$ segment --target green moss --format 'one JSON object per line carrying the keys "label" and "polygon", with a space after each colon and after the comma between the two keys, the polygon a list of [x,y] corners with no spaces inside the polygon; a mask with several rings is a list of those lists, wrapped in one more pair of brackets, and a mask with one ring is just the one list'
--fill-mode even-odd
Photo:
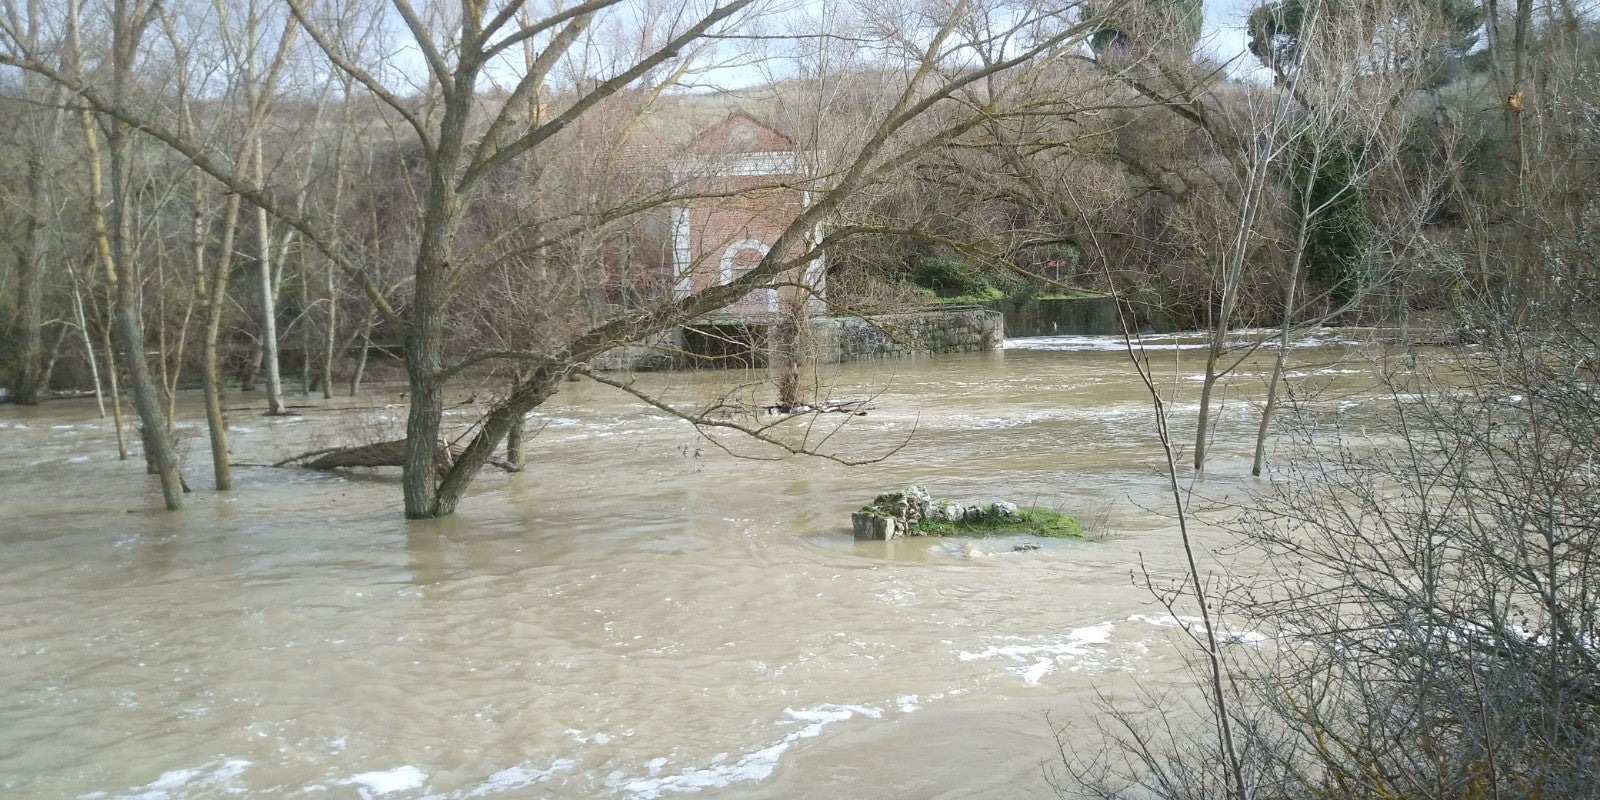
{"label": "green moss", "polygon": [[1004,298],[1005,294],[999,289],[988,284],[979,289],[962,295],[950,297],[939,297],[935,299],[935,303],[942,304],[958,305],[967,304],[978,304],[990,302]]}
{"label": "green moss", "polygon": [[927,256],[917,259],[911,266],[909,277],[913,284],[931,290],[941,297],[965,296],[981,293],[990,288],[989,282],[980,267],[955,257],[945,256]]}
{"label": "green moss", "polygon": [[997,518],[987,513],[981,519],[974,521],[963,520],[954,522],[938,520],[924,520],[910,526],[910,535],[974,537],[1017,535],[1030,535],[1053,538],[1080,538],[1084,535],[1081,523],[1074,517],[1047,508],[1028,506],[1019,507],[1019,515],[1015,518]]}

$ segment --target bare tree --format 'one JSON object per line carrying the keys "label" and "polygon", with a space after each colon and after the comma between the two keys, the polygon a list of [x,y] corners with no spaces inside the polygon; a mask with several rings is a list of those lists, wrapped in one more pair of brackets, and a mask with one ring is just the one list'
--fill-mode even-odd
{"label": "bare tree", "polygon": [[[451,354],[448,333],[468,288],[501,264],[540,249],[556,252],[593,230],[677,201],[671,190],[633,194],[605,207],[567,202],[552,219],[462,238],[489,187],[536,153],[549,151],[586,117],[637,87],[667,85],[688,60],[715,59],[726,47],[721,43],[763,9],[752,0],[682,7],[673,25],[643,31],[625,47],[590,34],[608,28],[618,3],[598,0],[538,16],[525,2],[465,6],[457,16],[432,7],[424,15],[402,0],[394,5],[406,33],[424,61],[425,75],[397,75],[393,67],[369,71],[362,54],[334,36],[321,7],[295,0],[289,6],[300,28],[330,62],[410,131],[417,160],[414,224],[417,236],[405,305],[397,310],[374,273],[333,242],[320,222],[277,200],[254,180],[241,180],[206,148],[76,75],[63,74],[24,49],[0,55],[0,62],[51,76],[97,110],[170,145],[210,175],[303,236],[356,281],[386,325],[404,335],[410,406],[402,478],[408,516],[435,516],[452,512],[482,465],[518,419],[549,397],[570,372],[606,350],[670,328],[725,305],[814,257],[829,240],[808,243],[819,223],[850,194],[888,177],[922,151],[955,140],[976,125],[986,108],[941,126],[912,125],[959,90],[1080,39],[1080,29],[1060,10],[1019,5],[1008,57],[974,70],[967,56],[973,46],[960,27],[977,6],[959,1],[939,10],[909,9],[878,34],[884,49],[879,74],[891,78],[882,110],[840,157],[823,193],[779,239],[761,262],[734,281],[646,307],[601,314],[547,342],[518,335],[514,347]],[[452,382],[495,362],[521,362],[524,378],[477,423],[459,456],[441,442],[444,394]],[[506,56],[530,42],[539,54],[520,72],[507,72]],[[554,75],[582,76],[571,93],[545,95]],[[479,89],[494,81],[508,86],[498,104],[486,104]],[[419,96],[385,82],[392,78],[405,82],[420,78],[425,89]],[[548,109],[530,126],[525,109],[544,102]],[[828,239],[846,238],[857,232],[839,228]]]}
{"label": "bare tree", "polygon": [[[102,173],[100,136],[91,111],[85,108],[80,115],[90,173],[90,193],[96,245],[100,261],[115,292],[113,326],[122,354],[140,424],[145,458],[151,470],[158,475],[167,509],[179,510],[186,504],[176,449],[163,412],[162,389],[149,371],[139,304],[140,269],[133,253],[132,154],[134,131],[128,121],[109,119],[105,128],[110,168],[109,193]],[[106,67],[110,72],[109,104],[126,104],[133,88],[134,70],[143,36],[154,19],[155,4],[117,0],[112,10],[110,53]],[[80,83],[85,72],[81,8],[77,0],[70,0],[66,13],[72,76]],[[107,201],[112,213],[105,215],[101,201]]]}
{"label": "bare tree", "polygon": [[[1405,253],[1428,276],[1472,275],[1456,284],[1452,302],[1478,347],[1442,348],[1421,342],[1372,351],[1379,391],[1356,402],[1294,398],[1286,403],[1287,455],[1229,525],[1241,570],[1209,588],[1209,597],[1269,637],[1261,646],[1224,649],[1228,706],[1242,759],[1245,792],[1254,797],[1595,797],[1600,689],[1597,684],[1594,482],[1596,391],[1594,317],[1600,302],[1589,279],[1595,257],[1592,196],[1574,190],[1595,177],[1593,116],[1551,110],[1600,108],[1595,87],[1577,78],[1556,94],[1528,93],[1517,132],[1498,139],[1507,155],[1474,164],[1475,186],[1411,172],[1422,190],[1403,196],[1431,225]],[[1218,751],[1184,738],[1186,720],[1164,708],[1141,716],[1123,709],[1113,718],[1113,745],[1096,761],[1067,760],[1090,793],[1108,797],[1205,797],[1231,791],[1211,765]],[[1490,51],[1485,58],[1508,64],[1520,57],[1550,68],[1591,50],[1547,39],[1534,45],[1531,32],[1515,53]],[[1424,141],[1441,141],[1427,85],[1413,83],[1401,102],[1419,101],[1402,120]],[[1470,112],[1491,131],[1501,112],[1494,83],[1482,82],[1465,90],[1492,93],[1447,113],[1446,122],[1463,127]],[[1538,149],[1539,179],[1511,190],[1500,179],[1526,180],[1516,142]],[[1486,208],[1482,216],[1447,216],[1437,210],[1463,191]],[[1209,693],[1215,668],[1202,644],[1196,677]],[[1417,26],[1420,47],[1436,46],[1448,33]]]}
{"label": "bare tree", "polygon": [[[24,164],[21,193],[11,206],[21,210],[20,230],[12,241],[16,270],[16,318],[13,322],[18,349],[14,356],[16,364],[11,387],[16,403],[35,404],[46,389],[45,373],[44,330],[45,241],[53,218],[51,156],[61,139],[63,122],[60,87],[45,86],[38,75],[24,74],[20,91],[26,101],[38,107],[23,112],[21,150]],[[29,3],[17,24],[29,47],[38,49],[44,41],[43,27],[48,23],[37,3]]]}

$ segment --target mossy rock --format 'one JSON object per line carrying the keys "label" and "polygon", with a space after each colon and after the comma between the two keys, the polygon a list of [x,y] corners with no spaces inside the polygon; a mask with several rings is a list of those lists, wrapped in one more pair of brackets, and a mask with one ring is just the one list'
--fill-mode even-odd
{"label": "mossy rock", "polygon": [[924,486],[912,484],[897,492],[879,494],[873,501],[851,515],[854,538],[865,540],[884,540],[907,536],[942,536],[975,537],[1027,535],[1052,538],[1079,538],[1083,536],[1082,526],[1075,517],[1050,509],[1034,506],[1021,506],[1005,501],[969,506],[950,500],[934,500]]}
{"label": "mossy rock", "polygon": [[1015,515],[995,514],[992,505],[983,507],[985,513],[978,515],[968,515],[957,521],[932,518],[920,520],[908,526],[907,535],[918,536],[986,537],[995,536],[1030,535],[1049,538],[1083,538],[1082,524],[1075,517],[1047,508],[1032,506],[1021,506]]}

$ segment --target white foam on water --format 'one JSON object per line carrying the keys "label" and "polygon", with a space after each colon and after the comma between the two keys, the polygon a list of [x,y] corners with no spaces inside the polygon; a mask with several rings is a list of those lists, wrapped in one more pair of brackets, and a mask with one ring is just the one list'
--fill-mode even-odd
{"label": "white foam on water", "polygon": [[1124,342],[1120,336],[1051,336],[1047,337],[1025,337],[1004,339],[1002,349],[1080,351],[1119,351],[1124,349]]}
{"label": "white foam on water", "polygon": [[956,413],[923,419],[922,426],[940,429],[954,429],[963,431],[1005,429],[1040,423],[1080,418],[1087,415],[1082,409],[1054,409],[1030,411],[1018,414],[1003,416]]}
{"label": "white foam on water", "polygon": [[730,762],[727,753],[720,753],[709,761],[705,767],[689,768],[674,774],[663,775],[667,761],[663,758],[652,759],[648,766],[648,777],[630,778],[620,773],[614,773],[606,779],[607,786],[637,800],[653,800],[667,794],[693,793],[704,789],[719,788],[742,782],[759,782],[771,776],[783,754],[797,742],[821,735],[827,726],[859,716],[880,720],[884,713],[876,708],[859,705],[825,704],[806,709],[786,708],[780,724],[801,726],[772,745],[745,754]]}
{"label": "white foam on water", "polygon": [[[1068,335],[1009,338],[1004,341],[1003,349],[1058,351],[1101,352],[1121,352],[1129,345],[1120,335]],[[1207,331],[1190,331],[1173,334],[1152,334],[1133,340],[1133,347],[1147,351],[1163,351],[1201,349],[1208,347]],[[1358,344],[1359,340],[1346,336],[1334,334],[1301,335],[1292,339],[1289,345],[1291,349],[1310,348],[1338,345]],[[1229,347],[1249,345],[1275,335],[1276,331],[1264,329],[1250,329],[1231,332],[1226,343]],[[1276,339],[1262,343],[1265,348],[1275,348]]]}
{"label": "white foam on water", "polygon": [[[1129,621],[1142,622],[1160,627],[1175,628],[1179,626],[1201,632],[1205,630],[1204,620],[1198,616],[1182,615],[1157,615],[1135,614],[1128,617]],[[1231,643],[1260,644],[1268,640],[1268,635],[1255,631],[1239,631],[1223,626],[1218,629],[1218,635],[1223,641]]]}
{"label": "white foam on water", "polygon": [[848,705],[826,704],[811,709],[795,710],[786,708],[784,714],[791,719],[782,721],[787,724],[792,721],[815,723],[827,723],[848,720],[857,713],[873,719],[882,719],[882,712],[875,708],[859,705]]}
{"label": "white foam on water", "polygon": [[525,788],[548,781],[555,773],[572,769],[575,762],[569,759],[558,759],[547,768],[540,768],[525,764],[501,770],[493,774],[481,784],[470,789],[450,795],[451,798],[460,798],[464,800]]}
{"label": "white foam on water", "polygon": [[426,773],[414,766],[404,765],[389,770],[360,773],[337,783],[340,785],[356,786],[359,794],[364,798],[380,796],[397,792],[419,789],[425,785]]}
{"label": "white foam on water", "polygon": [[[142,786],[131,789],[129,793],[110,796],[117,800],[169,800],[177,796],[172,793],[183,789],[185,795],[201,790],[220,790],[228,794],[241,795],[247,790],[234,784],[238,777],[253,763],[247,760],[233,759],[204,765],[200,767],[170,770],[161,774],[156,780]],[[96,800],[109,796],[104,792],[95,792],[79,796],[78,800]]]}
{"label": "white foam on water", "polygon": [[587,735],[576,729],[568,729],[564,732],[576,742],[580,744],[588,744],[592,742],[596,744],[604,745],[611,741],[611,737],[607,734],[603,732],[597,732],[591,735]]}
{"label": "white foam on water", "polygon": [[[992,645],[979,652],[959,651],[958,658],[963,661],[1006,659],[1013,663],[1005,670],[1020,677],[1026,686],[1037,686],[1045,676],[1062,666],[1104,654],[1103,650],[1095,646],[1109,643],[1114,624],[1105,622],[1071,631],[1055,641]],[[1030,642],[1022,637],[1009,637],[1013,641]]]}

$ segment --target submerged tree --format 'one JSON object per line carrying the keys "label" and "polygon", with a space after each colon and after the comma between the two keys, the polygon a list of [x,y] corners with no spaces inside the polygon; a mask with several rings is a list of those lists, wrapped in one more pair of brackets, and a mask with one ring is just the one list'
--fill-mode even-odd
{"label": "submerged tree", "polygon": [[[1083,39],[1069,8],[1008,4],[1005,24],[987,28],[967,23],[996,9],[960,0],[941,7],[880,8],[870,22],[874,45],[853,67],[875,83],[873,113],[835,150],[827,174],[814,177],[814,200],[753,267],[729,283],[650,303],[617,306],[596,302],[593,277],[604,265],[602,235],[682,200],[680,187],[652,182],[625,154],[641,152],[634,124],[666,90],[741,58],[731,45],[771,10],[755,0],[678,3],[653,15],[661,24],[635,27],[632,8],[616,0],[595,0],[570,7],[517,0],[419,8],[394,0],[393,35],[420,56],[416,71],[388,60],[377,44],[348,36],[336,22],[353,3],[287,0],[299,34],[323,69],[343,76],[381,117],[406,132],[406,168],[389,243],[409,264],[404,293],[396,297],[374,265],[359,258],[335,232],[340,222],[299,206],[254,174],[241,176],[228,152],[190,136],[160,109],[135,104],[92,74],[65,70],[15,36],[0,42],[0,63],[45,76],[64,87],[82,104],[128,132],[159,140],[333,261],[362,292],[382,325],[403,339],[409,412],[401,462],[406,515],[429,518],[453,512],[478,472],[521,418],[551,396],[566,377],[606,351],[679,325],[775,282],[832,243],[860,232],[841,226],[816,239],[816,227],[851,195],[889,179],[922,152],[957,140],[995,110],[996,99],[931,124],[922,121],[961,89],[1003,80],[1008,71]],[[491,277],[535,262],[549,269],[537,277],[539,304],[517,329],[500,330],[492,347],[451,335],[482,315]],[[443,441],[445,392],[462,380],[499,367],[518,379],[471,427],[462,447]],[[136,29],[121,41],[127,56],[163,57],[162,43]],[[981,69],[970,69],[969,55],[979,47],[1005,54]],[[585,123],[613,114],[622,125],[585,127]],[[509,203],[506,213],[484,214],[491,201]],[[604,183],[594,167],[616,167]]]}

